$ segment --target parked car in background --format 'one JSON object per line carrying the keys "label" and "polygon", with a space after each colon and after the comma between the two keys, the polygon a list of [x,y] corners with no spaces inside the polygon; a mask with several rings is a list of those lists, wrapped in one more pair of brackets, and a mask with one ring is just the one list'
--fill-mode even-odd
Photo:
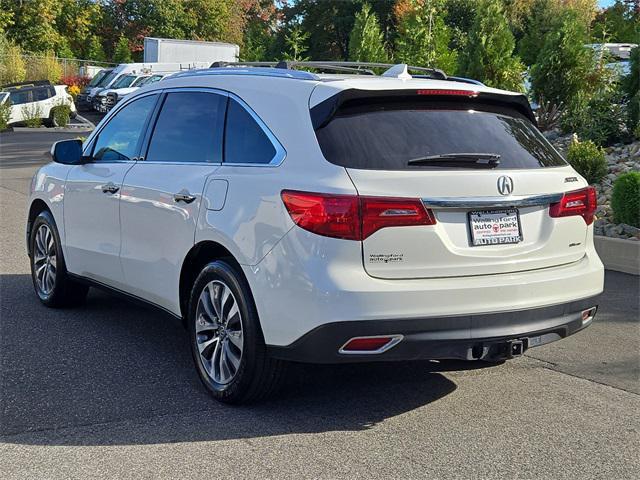
{"label": "parked car in background", "polygon": [[107,102],[107,93],[135,86],[138,83],[149,76],[148,75],[130,74],[119,77],[118,81],[115,82],[111,88],[106,88],[99,91],[93,96],[92,104],[92,108],[97,111],[103,113],[108,111]]}
{"label": "parked car in background", "polygon": [[78,106],[78,110],[92,110],[94,98],[101,90],[113,88],[116,83],[123,77],[129,75],[149,75],[155,73],[164,73],[201,68],[207,68],[210,62],[170,62],[168,63],[131,63],[121,64],[113,68],[95,84],[90,84],[84,88],[77,98]]}
{"label": "parked car in background", "polygon": [[85,86],[77,96],[76,101],[77,107],[79,111],[88,110],[91,108],[92,94],[105,86],[108,81],[110,81],[110,75],[113,71],[113,68],[108,68],[100,71],[94,76],[87,86]]}
{"label": "parked car in background", "polygon": [[11,103],[9,125],[19,124],[31,118],[40,118],[46,126],[56,126],[52,109],[59,105],[66,105],[70,107],[72,117],[76,116],[76,108],[72,96],[68,93],[66,85],[53,85],[48,81],[39,81],[35,82],[25,82],[6,85],[0,88],[0,104],[7,102]]}
{"label": "parked car in background", "polygon": [[107,109],[95,109],[99,111],[108,111],[118,102],[128,95],[142,87],[157,82],[172,74],[170,73],[166,73],[164,74],[158,74],[139,77],[128,87],[124,88],[111,89],[103,91],[98,94],[101,98],[100,102],[100,106]]}

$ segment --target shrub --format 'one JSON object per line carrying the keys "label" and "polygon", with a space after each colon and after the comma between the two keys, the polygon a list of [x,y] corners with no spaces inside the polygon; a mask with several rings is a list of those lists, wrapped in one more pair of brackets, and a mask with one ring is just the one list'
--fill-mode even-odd
{"label": "shrub", "polygon": [[69,123],[70,119],[70,114],[71,110],[69,105],[64,104],[60,104],[52,108],[51,113],[53,121],[53,126],[65,127]]}
{"label": "shrub", "polygon": [[614,183],[611,204],[614,216],[614,221],[618,223],[623,223],[640,228],[640,172],[629,172],[620,175]]}
{"label": "shrub", "polygon": [[0,104],[0,131],[6,130],[8,127],[8,123],[10,119],[11,109],[11,103],[7,99],[6,103]]}
{"label": "shrub", "polygon": [[585,141],[583,142],[573,142],[569,147],[567,157],[569,162],[577,172],[585,178],[591,185],[600,182],[607,173],[608,169],[604,150],[591,141]]}
{"label": "shrub", "polygon": [[89,83],[91,79],[87,76],[75,75],[68,75],[61,78],[61,83],[69,87],[73,86],[77,86],[80,88],[85,87]]}
{"label": "shrub", "polygon": [[539,107],[536,112],[536,114],[539,130],[544,131],[551,130],[558,127],[562,114],[562,105],[557,105],[547,101],[541,96],[539,103]]}
{"label": "shrub", "polygon": [[567,108],[561,121],[563,131],[567,133],[574,132],[581,138],[592,141],[599,145],[607,146],[627,139],[629,135],[626,125],[627,116],[623,94],[616,85],[612,85],[608,88],[603,90],[588,100],[585,94],[579,94]]}
{"label": "shrub", "polygon": [[77,96],[81,91],[81,87],[77,85],[73,85],[69,87],[68,87],[67,91],[73,98],[75,100]]}
{"label": "shrub", "polygon": [[26,76],[26,66],[22,54],[21,48],[17,45],[7,42],[3,56],[0,60],[0,84],[5,84],[25,81]]}
{"label": "shrub", "polygon": [[28,127],[36,128],[42,126],[42,110],[39,105],[35,104],[31,104],[31,106],[25,104],[22,108],[23,120],[24,124]]}
{"label": "shrub", "polygon": [[49,51],[43,56],[37,58],[34,62],[28,76],[30,80],[48,80],[53,84],[58,84],[63,76],[63,69],[62,65],[58,61],[53,51]]}

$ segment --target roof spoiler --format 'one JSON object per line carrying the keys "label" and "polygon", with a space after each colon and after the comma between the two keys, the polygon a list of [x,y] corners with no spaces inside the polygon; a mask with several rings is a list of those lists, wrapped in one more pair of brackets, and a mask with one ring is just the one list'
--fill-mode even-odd
{"label": "roof spoiler", "polygon": [[[310,112],[313,128],[317,130],[325,126],[333,117],[341,106],[347,102],[360,99],[393,98],[406,99],[424,98],[426,89],[378,90],[374,91],[370,90],[350,89],[339,92],[311,108]],[[488,103],[493,103],[512,107],[522,114],[537,127],[537,121],[526,96],[522,94],[518,95],[507,95],[488,92],[480,92],[469,90],[470,95],[468,95],[470,101],[478,101]],[[428,95],[431,98],[448,98],[452,96],[437,88],[437,94]],[[462,87],[459,91],[465,91]],[[461,98],[457,94],[455,98]]]}

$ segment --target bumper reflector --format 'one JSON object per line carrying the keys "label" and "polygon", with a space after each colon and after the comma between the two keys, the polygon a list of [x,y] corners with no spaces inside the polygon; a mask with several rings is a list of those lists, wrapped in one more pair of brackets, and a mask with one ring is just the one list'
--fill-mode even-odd
{"label": "bumper reflector", "polygon": [[387,336],[355,337],[349,340],[339,349],[339,353],[344,354],[376,354],[383,353],[399,343],[403,339],[403,335],[390,335]]}

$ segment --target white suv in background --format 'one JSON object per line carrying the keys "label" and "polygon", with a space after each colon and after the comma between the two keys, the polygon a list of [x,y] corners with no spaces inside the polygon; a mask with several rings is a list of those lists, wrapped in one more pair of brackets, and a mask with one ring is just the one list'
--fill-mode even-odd
{"label": "white suv in background", "polygon": [[22,123],[29,118],[40,118],[48,126],[57,126],[55,120],[52,109],[59,105],[66,105],[70,107],[71,115],[74,118],[76,114],[76,108],[72,96],[68,93],[66,85],[53,85],[48,81],[39,81],[35,82],[26,82],[13,84],[2,87],[0,91],[0,105],[6,102],[10,102],[10,115],[8,123],[9,125]]}
{"label": "white suv in background", "polygon": [[[287,68],[236,66],[185,72],[139,90],[118,103],[83,144],[76,140],[58,142],[51,148],[54,162],[43,167],[33,177],[27,222],[27,238],[35,293],[46,306],[57,307],[82,302],[90,285],[105,288],[146,302],[184,320],[187,326],[195,365],[204,384],[217,400],[234,403],[253,401],[275,389],[288,361],[335,363],[422,359],[454,359],[499,361],[521,355],[527,349],[569,336],[591,324],[603,285],[603,267],[592,245],[596,193],[540,135],[525,96],[448,78],[438,70],[416,69],[424,78],[412,78],[402,64],[380,76],[321,74]],[[332,65],[301,64],[328,71]]]}

